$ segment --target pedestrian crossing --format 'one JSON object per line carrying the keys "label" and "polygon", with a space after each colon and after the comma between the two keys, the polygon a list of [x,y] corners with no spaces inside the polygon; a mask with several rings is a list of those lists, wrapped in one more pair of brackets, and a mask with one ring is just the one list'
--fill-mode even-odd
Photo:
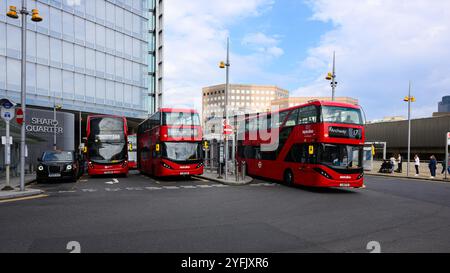
{"label": "pedestrian crossing", "polygon": [[[163,186],[157,185],[159,186],[137,187],[117,187],[93,188],[86,188],[78,189],[64,190],[54,191],[53,193],[63,194],[78,193],[86,193],[109,192],[109,193],[116,192],[142,192],[146,191],[150,192],[161,191],[171,191],[189,189],[189,190],[200,189],[210,189],[225,188],[229,188],[232,186],[221,184],[210,184],[208,185],[191,185],[169,186]],[[278,184],[272,183],[254,183],[247,186],[254,187],[271,187],[278,186]]]}

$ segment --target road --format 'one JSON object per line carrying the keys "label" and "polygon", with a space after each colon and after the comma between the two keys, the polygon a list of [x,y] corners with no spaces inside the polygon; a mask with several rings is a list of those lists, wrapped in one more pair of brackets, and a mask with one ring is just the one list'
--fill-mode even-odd
{"label": "road", "polygon": [[82,252],[247,252],[367,252],[367,242],[376,241],[380,243],[382,252],[450,252],[450,184],[392,178],[366,177],[367,189],[327,189],[291,188],[275,183],[258,180],[247,186],[232,187],[197,179],[187,180],[158,180],[134,173],[126,178],[83,178],[76,183],[33,185],[44,190],[48,196],[37,199],[0,203],[0,252],[69,252],[66,248],[69,241],[80,242]]}

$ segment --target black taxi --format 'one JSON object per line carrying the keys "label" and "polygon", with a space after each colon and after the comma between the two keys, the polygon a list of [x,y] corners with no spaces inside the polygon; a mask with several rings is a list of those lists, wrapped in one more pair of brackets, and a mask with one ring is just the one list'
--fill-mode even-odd
{"label": "black taxi", "polygon": [[45,151],[39,159],[38,157],[38,165],[36,173],[36,179],[38,183],[42,182],[51,181],[68,181],[75,182],[79,178],[81,174],[80,169],[80,165],[78,155],[73,151],[55,151]]}

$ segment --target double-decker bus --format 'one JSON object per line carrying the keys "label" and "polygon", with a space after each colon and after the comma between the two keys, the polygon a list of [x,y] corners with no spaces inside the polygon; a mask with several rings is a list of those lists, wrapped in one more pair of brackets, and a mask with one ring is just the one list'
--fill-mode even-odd
{"label": "double-decker bus", "polygon": [[202,153],[202,130],[198,113],[194,110],[188,109],[178,109],[162,108],[148,119],[139,125],[137,137],[138,149],[137,157],[138,159],[138,169],[143,173],[160,177],[167,176],[186,176],[203,174],[204,167]]}
{"label": "double-decker bus", "polygon": [[238,154],[238,159],[245,161],[249,175],[281,181],[289,185],[300,185],[316,187],[348,187],[359,188],[363,186],[363,176],[364,124],[363,116],[360,107],[355,105],[334,102],[312,101],[306,104],[282,110],[277,112],[260,114],[244,119],[239,129]]}
{"label": "double-decker bus", "polygon": [[128,163],[129,169],[137,169],[137,135],[135,134],[131,134],[133,135],[128,135]]}
{"label": "double-decker bus", "polygon": [[87,118],[86,160],[88,161],[88,173],[90,176],[111,174],[127,175],[129,170],[128,163],[127,122],[125,117],[114,116],[110,115],[92,115]]}

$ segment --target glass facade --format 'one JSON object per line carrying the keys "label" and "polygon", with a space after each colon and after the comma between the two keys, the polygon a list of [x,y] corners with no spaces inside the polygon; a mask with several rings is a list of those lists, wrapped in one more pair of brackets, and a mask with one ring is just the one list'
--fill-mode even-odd
{"label": "glass facade", "polygon": [[[54,99],[63,105],[64,109],[96,113],[115,114],[131,117],[144,117],[154,110],[151,94],[155,93],[154,75],[155,69],[153,48],[155,47],[154,21],[156,15],[154,11],[155,0],[28,0],[28,11],[37,7],[44,20],[38,23],[28,20],[27,33],[27,104],[48,107],[53,107]],[[7,6],[14,5],[20,10],[21,0],[0,1],[0,97],[7,97],[20,102],[21,73],[21,20],[16,20],[6,17]]]}

